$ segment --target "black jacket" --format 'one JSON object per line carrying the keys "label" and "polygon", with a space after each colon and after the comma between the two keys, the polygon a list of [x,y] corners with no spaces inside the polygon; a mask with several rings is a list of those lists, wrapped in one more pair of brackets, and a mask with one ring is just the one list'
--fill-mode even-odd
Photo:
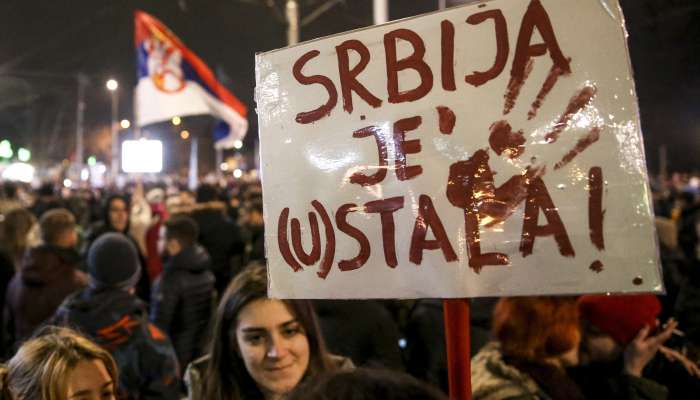
{"label": "black jacket", "polygon": [[240,230],[236,224],[227,218],[225,212],[225,204],[217,202],[200,204],[190,215],[198,223],[199,231],[198,242],[205,247],[211,258],[212,270],[215,276],[217,289],[221,294],[233,276],[232,263],[233,256],[242,255],[244,251],[244,245]]}
{"label": "black jacket", "polygon": [[380,366],[398,370],[403,370],[403,365],[399,345],[399,332],[397,326],[388,310],[381,302],[373,300],[315,300],[313,304],[317,313],[324,339],[330,352],[351,358],[354,364],[360,366]]}
{"label": "black jacket", "polygon": [[214,277],[210,269],[210,257],[204,248],[199,245],[193,245],[183,250],[168,261],[163,272],[155,282],[151,299],[151,308],[150,318],[152,322],[169,335],[174,345],[180,363],[183,367],[196,358],[203,354],[204,341],[215,303]]}
{"label": "black jacket", "polygon": [[87,288],[70,296],[57,311],[51,323],[70,327],[86,335],[111,352],[119,368],[119,388],[128,395],[128,399],[179,399],[179,367],[172,344],[165,334],[148,321],[145,304],[134,295],[119,289],[106,289],[98,291]]}

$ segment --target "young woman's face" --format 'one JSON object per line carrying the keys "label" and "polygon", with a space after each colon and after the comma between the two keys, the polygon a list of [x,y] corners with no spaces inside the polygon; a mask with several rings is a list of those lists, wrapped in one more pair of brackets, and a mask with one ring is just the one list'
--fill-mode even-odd
{"label": "young woman's face", "polygon": [[110,222],[112,226],[116,231],[120,232],[124,232],[126,228],[128,222],[129,212],[126,203],[122,199],[116,198],[110,202],[109,207],[109,216]]}
{"label": "young woman's face", "polygon": [[258,386],[267,398],[273,398],[286,393],[293,389],[300,381],[308,368],[310,356],[309,342],[302,326],[284,303],[278,300],[260,299],[252,302],[244,307],[239,314],[235,333],[237,346],[247,370]]}
{"label": "young woman's face", "polygon": [[104,364],[101,360],[94,359],[92,360],[82,360],[76,366],[68,375],[67,380],[67,394],[66,398],[69,400],[115,400],[115,388],[116,382],[113,382]]}

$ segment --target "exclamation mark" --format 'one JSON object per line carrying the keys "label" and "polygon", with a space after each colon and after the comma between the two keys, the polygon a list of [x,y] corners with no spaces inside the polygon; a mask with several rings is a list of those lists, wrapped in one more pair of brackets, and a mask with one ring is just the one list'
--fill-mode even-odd
{"label": "exclamation mark", "polygon": [[[590,239],[594,246],[600,251],[605,249],[603,230],[603,225],[604,211],[602,208],[603,182],[602,171],[600,167],[592,167],[589,171],[588,181],[589,191],[589,199],[588,204]],[[603,265],[600,260],[596,260],[588,267],[597,274],[603,270]]]}

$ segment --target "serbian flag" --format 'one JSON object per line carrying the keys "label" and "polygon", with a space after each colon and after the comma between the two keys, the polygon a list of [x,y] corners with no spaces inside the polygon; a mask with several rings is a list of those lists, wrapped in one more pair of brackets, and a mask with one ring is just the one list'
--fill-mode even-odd
{"label": "serbian flag", "polygon": [[213,115],[221,120],[214,131],[215,148],[231,148],[236,140],[242,140],[246,134],[248,127],[246,106],[221,84],[207,65],[156,18],[142,11],[135,11],[135,42],[138,64],[137,68],[138,80],[135,92],[135,118],[138,126],[169,120],[176,116],[180,117],[192,115],[207,114]]}

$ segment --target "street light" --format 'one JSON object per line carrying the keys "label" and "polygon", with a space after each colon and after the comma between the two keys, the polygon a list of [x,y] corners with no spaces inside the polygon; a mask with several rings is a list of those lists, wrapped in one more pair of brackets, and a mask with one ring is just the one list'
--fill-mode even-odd
{"label": "street light", "polygon": [[106,83],[106,88],[111,92],[111,166],[111,172],[114,178],[118,175],[118,126],[117,122],[118,106],[118,82],[113,79],[109,79]]}
{"label": "street light", "polygon": [[113,79],[109,79],[106,83],[106,88],[110,91],[115,91],[118,87],[118,83],[117,81]]}

